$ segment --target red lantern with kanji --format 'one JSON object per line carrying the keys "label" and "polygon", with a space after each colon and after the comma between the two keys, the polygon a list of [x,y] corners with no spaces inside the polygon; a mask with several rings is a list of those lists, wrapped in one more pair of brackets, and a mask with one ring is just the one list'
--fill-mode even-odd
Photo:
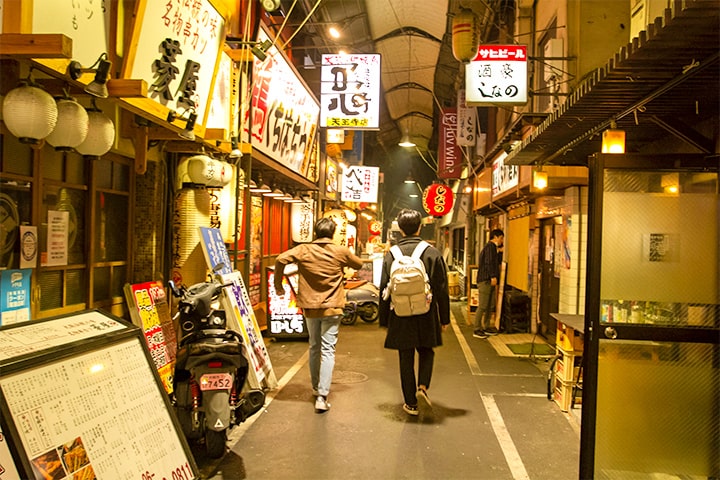
{"label": "red lantern with kanji", "polygon": [[381,233],[382,229],[382,224],[378,220],[374,220],[370,222],[368,227],[369,229],[370,234],[374,235],[378,235]]}
{"label": "red lantern with kanji", "polygon": [[430,215],[436,217],[444,216],[452,210],[454,199],[454,195],[452,191],[447,185],[436,183],[427,187],[423,192],[422,202],[424,210]]}

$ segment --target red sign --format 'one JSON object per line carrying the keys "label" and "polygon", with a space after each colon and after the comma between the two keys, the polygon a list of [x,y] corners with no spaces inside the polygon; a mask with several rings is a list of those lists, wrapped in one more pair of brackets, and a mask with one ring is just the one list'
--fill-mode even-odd
{"label": "red sign", "polygon": [[436,217],[441,217],[451,212],[454,200],[454,195],[451,189],[447,186],[443,184],[432,184],[423,191],[423,196],[422,201],[424,210],[430,215]]}
{"label": "red sign", "polygon": [[373,220],[373,221],[369,223],[369,232],[373,235],[378,235],[381,233],[382,229],[382,223],[377,220]]}
{"label": "red sign", "polygon": [[454,107],[442,109],[439,139],[440,145],[439,144],[438,178],[447,179],[457,179],[461,178],[462,162],[462,153],[457,143],[457,109]]}

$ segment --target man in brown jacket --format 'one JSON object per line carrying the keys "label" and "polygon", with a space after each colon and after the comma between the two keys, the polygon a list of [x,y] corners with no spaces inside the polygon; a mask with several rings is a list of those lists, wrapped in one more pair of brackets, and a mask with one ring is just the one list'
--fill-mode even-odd
{"label": "man in brown jacket", "polygon": [[297,305],[303,309],[309,336],[309,364],[312,387],[316,397],[315,406],[316,413],[325,413],[330,407],[327,398],[329,393],[335,359],[335,348],[345,300],[343,281],[343,267],[350,267],[359,270],[364,261],[355,255],[346,247],[337,245],[332,242],[336,227],[335,222],[330,218],[322,218],[316,222],[314,229],[316,240],[307,244],[301,244],[279,255],[276,259],[274,275],[274,285],[277,292],[283,292],[282,278],[285,266],[292,263],[297,264],[299,276],[297,298]]}

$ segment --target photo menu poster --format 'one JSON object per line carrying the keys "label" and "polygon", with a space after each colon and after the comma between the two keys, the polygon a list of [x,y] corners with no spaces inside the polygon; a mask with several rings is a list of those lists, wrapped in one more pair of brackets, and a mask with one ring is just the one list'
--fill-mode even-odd
{"label": "photo menu poster", "polygon": [[0,377],[0,385],[6,405],[4,411],[8,411],[15,427],[24,456],[22,460],[32,470],[25,473],[36,479],[92,479],[96,478],[157,479],[195,479],[197,468],[170,414],[166,400],[138,336],[119,340],[113,344]]}

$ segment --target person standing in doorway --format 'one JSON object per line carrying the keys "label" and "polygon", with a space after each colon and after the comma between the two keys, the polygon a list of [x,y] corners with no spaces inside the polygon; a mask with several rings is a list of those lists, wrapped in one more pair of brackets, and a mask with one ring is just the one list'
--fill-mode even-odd
{"label": "person standing in doorway", "polygon": [[345,267],[360,269],[364,261],[350,251],[347,247],[334,244],[332,240],[336,229],[336,223],[330,218],[322,218],[316,222],[314,229],[315,239],[312,243],[301,244],[281,254],[276,258],[274,274],[274,284],[276,292],[283,292],[282,278],[285,266],[292,263],[297,265],[299,276],[297,298],[297,305],[303,309],[309,335],[309,365],[312,388],[315,396],[315,413],[323,413],[329,410],[330,404],[327,400],[329,394],[335,360],[335,350],[345,299],[343,280]]}
{"label": "person standing in doorway", "polygon": [[[424,314],[399,317],[391,307],[391,299],[383,294],[380,301],[379,323],[381,327],[387,327],[387,331],[384,348],[398,350],[401,387],[404,400],[403,409],[407,414],[414,416],[419,415],[418,405],[428,409],[432,407],[427,391],[430,386],[434,361],[434,347],[442,345],[442,333],[450,322],[450,302],[448,289],[446,264],[440,252],[432,246],[427,246],[420,257],[428,276],[432,297],[429,311]],[[410,256],[421,241],[420,233],[422,216],[419,211],[404,209],[398,214],[397,223],[403,236],[396,242],[403,255]],[[394,258],[391,251],[384,256],[380,285],[380,290],[384,291],[390,281],[390,273]],[[418,367],[417,378],[415,371],[415,351],[418,355]]]}
{"label": "person standing in doorway", "polygon": [[501,258],[500,250],[504,243],[504,232],[499,229],[493,229],[490,234],[490,240],[481,251],[478,264],[478,304],[474,321],[474,329],[473,336],[477,338],[486,338],[499,332],[494,325],[494,315],[496,308],[496,288],[499,282]]}

